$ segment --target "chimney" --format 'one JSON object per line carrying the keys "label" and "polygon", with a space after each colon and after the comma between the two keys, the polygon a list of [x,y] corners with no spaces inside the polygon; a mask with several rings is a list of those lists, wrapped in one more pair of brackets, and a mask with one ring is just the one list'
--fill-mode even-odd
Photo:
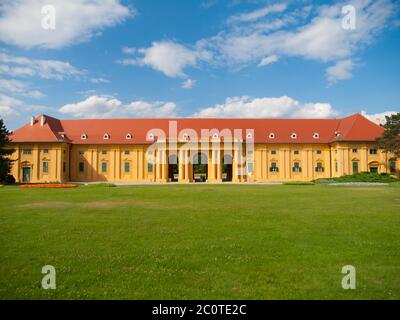
{"label": "chimney", "polygon": [[45,116],[43,115],[41,115],[40,120],[40,125],[43,126],[44,126],[45,122]]}
{"label": "chimney", "polygon": [[33,126],[35,121],[35,120],[34,116],[31,116],[30,121],[30,125]]}

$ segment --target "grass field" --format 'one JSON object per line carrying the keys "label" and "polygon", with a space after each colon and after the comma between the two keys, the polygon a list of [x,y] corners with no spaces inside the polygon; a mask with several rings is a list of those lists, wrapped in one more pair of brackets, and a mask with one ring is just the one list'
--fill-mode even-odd
{"label": "grass field", "polygon": [[[153,185],[109,187],[81,187],[74,189],[21,189],[17,187],[0,188],[0,299],[107,299],[365,299],[400,299],[400,184],[376,187],[359,187],[260,185]],[[355,266],[357,271],[357,290],[344,290],[341,286],[341,267],[348,264]],[[57,290],[43,290],[41,286],[43,265],[54,265],[57,273]]]}

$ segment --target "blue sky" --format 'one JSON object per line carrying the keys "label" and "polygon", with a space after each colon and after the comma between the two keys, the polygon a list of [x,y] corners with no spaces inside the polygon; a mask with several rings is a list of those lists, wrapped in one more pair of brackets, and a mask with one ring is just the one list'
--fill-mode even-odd
{"label": "blue sky", "polygon": [[[0,117],[4,118],[8,127],[14,129],[28,121],[29,116],[44,113],[66,119],[78,118],[195,116],[200,117],[339,117],[362,111],[373,120],[389,112],[399,111],[400,84],[400,19],[398,2],[389,0],[327,1],[206,0],[198,1],[170,0],[134,1],[100,0],[39,0],[13,1],[5,0],[0,7]],[[354,9],[355,21],[351,11],[341,12],[344,5],[351,5]],[[55,11],[48,11],[42,12],[43,6],[50,4]],[[50,26],[55,16],[55,29]]]}

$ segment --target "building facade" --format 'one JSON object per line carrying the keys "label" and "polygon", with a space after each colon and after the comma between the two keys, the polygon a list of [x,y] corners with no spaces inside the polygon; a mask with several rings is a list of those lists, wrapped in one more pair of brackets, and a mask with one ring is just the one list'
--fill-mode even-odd
{"label": "building facade", "polygon": [[195,181],[212,182],[234,181],[238,182],[302,181],[334,177],[366,171],[380,173],[399,174],[399,161],[378,149],[375,141],[382,134],[383,129],[360,115],[356,114],[342,119],[118,119],[99,119],[61,120],[44,115],[34,118],[28,123],[11,134],[12,146],[14,150],[12,173],[17,182],[87,182],[120,181],[143,182],[191,182]]}

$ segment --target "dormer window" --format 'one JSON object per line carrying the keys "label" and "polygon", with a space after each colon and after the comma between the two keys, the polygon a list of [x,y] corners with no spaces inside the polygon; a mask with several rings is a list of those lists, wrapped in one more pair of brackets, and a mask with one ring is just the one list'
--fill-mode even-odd
{"label": "dormer window", "polygon": [[252,139],[253,137],[252,133],[248,133],[247,135],[247,139]]}
{"label": "dormer window", "polygon": [[338,131],[335,131],[335,136],[338,137],[342,134]]}
{"label": "dormer window", "polygon": [[88,137],[89,136],[85,133],[84,132],[81,136],[81,140],[86,140]]}
{"label": "dormer window", "polygon": [[296,133],[292,133],[290,137],[293,139],[297,139],[297,134]]}
{"label": "dormer window", "polygon": [[132,139],[132,134],[131,133],[127,133],[126,136],[127,141],[128,140]]}
{"label": "dormer window", "polygon": [[212,137],[215,139],[217,139],[219,137],[218,133],[214,133]]}
{"label": "dormer window", "polygon": [[314,133],[313,136],[314,139],[319,139],[320,137],[319,133]]}
{"label": "dormer window", "polygon": [[189,137],[190,136],[186,133],[183,134],[183,139],[188,139]]}
{"label": "dormer window", "polygon": [[108,140],[110,137],[111,136],[107,133],[106,132],[103,136],[104,141],[105,140]]}
{"label": "dormer window", "polygon": [[268,139],[275,139],[275,134],[274,133],[270,133],[268,137],[270,138]]}
{"label": "dormer window", "polygon": [[150,140],[154,140],[154,134],[152,133],[151,132],[148,136],[149,141]]}

